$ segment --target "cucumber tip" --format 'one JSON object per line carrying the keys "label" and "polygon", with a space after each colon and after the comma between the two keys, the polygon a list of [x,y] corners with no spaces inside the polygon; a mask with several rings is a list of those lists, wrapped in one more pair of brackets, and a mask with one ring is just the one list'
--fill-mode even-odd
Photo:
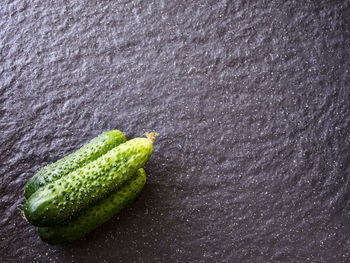
{"label": "cucumber tip", "polygon": [[159,134],[155,132],[148,133],[146,132],[145,134],[148,140],[153,144],[157,136],[158,138]]}

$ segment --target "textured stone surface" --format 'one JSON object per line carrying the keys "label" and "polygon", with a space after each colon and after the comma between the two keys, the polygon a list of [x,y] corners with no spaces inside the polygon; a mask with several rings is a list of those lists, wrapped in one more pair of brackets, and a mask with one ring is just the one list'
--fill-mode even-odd
{"label": "textured stone surface", "polygon": [[[0,220],[0,262],[350,262],[350,74],[350,1],[86,1],[3,0],[0,4]],[[155,152],[146,167],[148,180],[142,195],[133,206],[82,240],[66,246],[49,246],[40,241],[35,229],[22,220],[17,206],[24,203],[23,186],[37,169],[70,153],[101,132],[116,128],[122,130],[129,139],[154,130],[161,134],[155,145]]]}

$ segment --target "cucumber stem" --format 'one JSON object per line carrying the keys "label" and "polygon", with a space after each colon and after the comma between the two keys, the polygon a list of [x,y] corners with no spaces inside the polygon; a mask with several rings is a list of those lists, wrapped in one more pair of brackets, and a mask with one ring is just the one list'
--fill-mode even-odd
{"label": "cucumber stem", "polygon": [[28,222],[27,218],[25,216],[23,208],[22,210],[23,204],[19,204],[18,206],[17,204],[17,208],[20,212],[21,217],[27,222]]}
{"label": "cucumber stem", "polygon": [[148,133],[146,132],[145,134],[149,141],[153,144],[157,136],[159,136],[159,134],[154,132]]}

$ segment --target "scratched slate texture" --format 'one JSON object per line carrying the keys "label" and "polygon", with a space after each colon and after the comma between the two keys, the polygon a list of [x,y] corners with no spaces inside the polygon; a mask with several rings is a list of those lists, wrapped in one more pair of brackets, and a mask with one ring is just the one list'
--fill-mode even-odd
{"label": "scratched slate texture", "polygon": [[[350,1],[200,1],[164,0],[160,1],[32,0],[2,0],[0,7],[0,262],[350,262]],[[24,201],[23,186],[36,170],[72,152],[104,130],[120,129],[130,138],[141,136],[147,131],[159,131],[153,156],[145,167],[149,178],[141,196],[132,206],[83,239],[67,246],[49,246],[41,241],[34,228],[22,219],[19,210]]]}

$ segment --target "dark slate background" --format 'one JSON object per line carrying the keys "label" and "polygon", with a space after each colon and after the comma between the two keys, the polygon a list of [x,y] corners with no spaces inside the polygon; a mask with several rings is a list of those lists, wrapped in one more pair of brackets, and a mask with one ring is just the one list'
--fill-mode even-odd
{"label": "dark slate background", "polygon": [[[175,1],[79,0],[62,1],[26,0],[2,0],[0,6],[0,262],[350,262],[350,20],[350,1]],[[159,131],[153,156],[146,166],[148,181],[141,196],[132,206],[82,240],[66,246],[48,246],[40,240],[34,228],[22,220],[18,207],[24,203],[23,186],[37,169],[70,153],[100,133],[110,129],[120,129],[130,138],[141,136],[147,131]]]}

